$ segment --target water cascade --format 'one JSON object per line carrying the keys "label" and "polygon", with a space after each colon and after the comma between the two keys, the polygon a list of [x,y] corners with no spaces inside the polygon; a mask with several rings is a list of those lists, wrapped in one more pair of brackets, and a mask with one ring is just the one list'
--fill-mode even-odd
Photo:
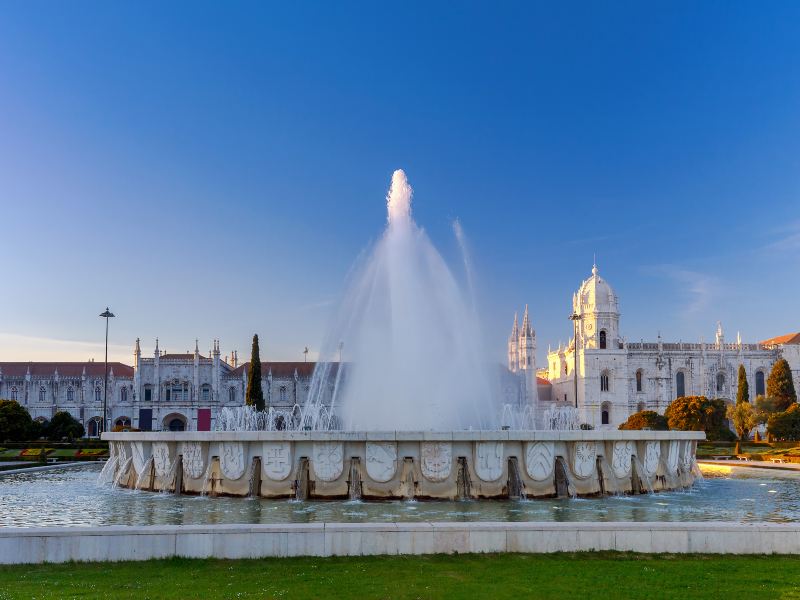
{"label": "water cascade", "polygon": [[459,457],[458,460],[457,487],[456,485],[457,493],[457,500],[467,500],[471,498],[471,481],[466,457]]}
{"label": "water cascade", "polygon": [[156,475],[155,480],[156,486],[162,493],[168,493],[172,489],[177,475],[177,470],[181,459],[179,454],[170,464],[166,472],[162,475]]}
{"label": "water cascade", "polygon": [[260,495],[261,481],[261,457],[255,456],[257,457],[253,457],[252,462],[250,467],[248,497],[257,497]]}
{"label": "water cascade", "polygon": [[360,459],[357,457],[352,457],[350,464],[350,474],[348,482],[348,496],[350,500],[360,500],[362,497],[362,485],[360,469]]}
{"label": "water cascade", "polygon": [[601,455],[598,458],[598,471],[602,481],[601,485],[604,493],[614,495],[620,495],[620,487],[612,468],[608,462],[605,456]]}
{"label": "water cascade", "polygon": [[137,490],[142,490],[146,482],[147,484],[147,489],[152,489],[152,482],[151,480],[153,476],[154,460],[152,456],[146,461],[141,473],[138,474],[134,488]]}
{"label": "water cascade", "polygon": [[555,462],[555,480],[556,496],[559,498],[576,497],[575,491],[570,482],[567,466],[563,457],[557,456]]}
{"label": "water cascade", "polygon": [[412,190],[402,169],[394,172],[387,199],[388,222],[383,235],[352,275],[338,313],[325,342],[311,382],[308,401],[303,408],[302,427],[317,430],[341,427],[347,430],[444,430],[497,427],[499,405],[494,407],[489,362],[482,349],[477,318],[454,276],[426,234],[413,220],[411,208]]}
{"label": "water cascade", "polygon": [[297,477],[294,482],[295,500],[300,501],[304,501],[308,499],[309,495],[309,462],[307,457],[301,457],[298,464],[297,471]]}
{"label": "water cascade", "polygon": [[645,470],[638,456],[634,454],[631,458],[632,462],[632,484],[635,492],[640,493],[654,493],[654,490],[651,479],[647,475]]}
{"label": "water cascade", "polygon": [[203,476],[201,487],[200,496],[204,497],[205,496],[209,495],[209,483],[210,481],[213,489],[212,468],[213,470],[213,460],[209,460],[206,470]]}
{"label": "water cascade", "polygon": [[508,460],[508,495],[510,499],[521,500],[527,499],[524,484],[519,469],[518,461],[517,457],[510,457]]}
{"label": "water cascade", "polygon": [[115,478],[116,468],[118,465],[118,457],[115,455],[109,458],[105,463],[98,477],[97,482],[98,485],[103,485],[113,483]]}
{"label": "water cascade", "polygon": [[113,482],[113,487],[119,487],[124,477],[128,476],[132,463],[132,457],[128,457],[122,464],[120,468],[117,472]]}
{"label": "water cascade", "polygon": [[174,494],[179,495],[182,493],[183,483],[183,456],[178,454],[176,461],[174,484]]}
{"label": "water cascade", "polygon": [[415,498],[415,485],[413,463],[413,458],[405,457],[403,463],[403,467],[405,474],[404,483],[405,481],[405,499],[412,502]]}

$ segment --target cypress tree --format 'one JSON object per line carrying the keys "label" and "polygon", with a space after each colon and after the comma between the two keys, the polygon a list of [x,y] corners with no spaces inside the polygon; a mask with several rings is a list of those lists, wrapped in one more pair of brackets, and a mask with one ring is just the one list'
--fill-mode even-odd
{"label": "cypress tree", "polygon": [[256,333],[253,337],[250,366],[250,371],[248,375],[248,383],[246,393],[246,404],[253,407],[259,411],[265,410],[265,404],[261,381],[261,363],[260,359],[258,335]]}
{"label": "cypress tree", "polygon": [[780,410],[785,410],[797,402],[797,397],[793,382],[791,369],[788,363],[784,358],[775,363],[767,380],[767,396],[777,399],[780,406]]}
{"label": "cypress tree", "polygon": [[738,371],[738,384],[736,402],[738,404],[742,402],[749,402],[749,386],[744,365],[740,364]]}

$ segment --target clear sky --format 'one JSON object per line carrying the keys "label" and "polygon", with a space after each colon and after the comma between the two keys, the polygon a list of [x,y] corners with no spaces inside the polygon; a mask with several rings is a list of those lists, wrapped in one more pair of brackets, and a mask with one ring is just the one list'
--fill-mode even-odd
{"label": "clear sky", "polygon": [[212,337],[246,357],[252,332],[261,334],[263,360],[301,360],[304,346],[317,349],[351,263],[380,234],[385,222],[385,195],[393,169],[404,168],[415,190],[414,216],[453,265],[459,261],[451,223],[459,218],[473,254],[484,330],[501,361],[514,312],[529,303],[542,359],[548,344],[568,339],[571,295],[591,270],[592,258],[620,296],[623,334],[630,339],[711,340],[719,319],[730,337],[753,341],[800,329],[800,2],[401,3],[310,3],[6,2],[0,4],[0,229],[3,252],[0,295],[0,360],[102,359],[103,323],[97,316],[108,304],[116,314],[110,333],[111,357],[129,362],[136,337],[150,355],[156,336],[167,351],[208,350]]}

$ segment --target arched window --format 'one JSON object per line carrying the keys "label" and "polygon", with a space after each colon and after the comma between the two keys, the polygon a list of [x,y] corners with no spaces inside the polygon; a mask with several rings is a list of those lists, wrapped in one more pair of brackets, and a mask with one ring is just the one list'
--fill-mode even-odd
{"label": "arched window", "polygon": [[13,401],[18,401],[18,388],[16,387],[12,387],[10,391],[10,399]]}
{"label": "arched window", "polygon": [[599,339],[600,349],[606,349],[607,345],[607,339],[606,332],[605,330],[601,330],[599,334]]}
{"label": "arched window", "polygon": [[236,392],[234,387],[230,387],[229,390],[229,401],[233,404],[236,400]]}
{"label": "arched window", "polygon": [[185,431],[185,424],[183,420],[177,417],[170,420],[168,424],[169,431]]}
{"label": "arched window", "polygon": [[601,425],[608,425],[610,422],[610,404],[606,402],[601,405]]}
{"label": "arched window", "polygon": [[206,402],[210,401],[210,386],[206,385],[203,385],[201,389],[201,397],[202,401]]}
{"label": "arched window", "polygon": [[641,369],[640,369],[636,371],[636,391],[638,392],[642,392],[643,390],[643,373]]}
{"label": "arched window", "polygon": [[46,389],[44,386],[40,386],[38,396],[39,402],[45,402],[46,396]]}
{"label": "arched window", "polygon": [[87,437],[98,437],[101,428],[100,427],[101,417],[94,417],[88,421],[87,426]]}
{"label": "arched window", "polygon": [[100,402],[102,398],[101,397],[101,389],[98,385],[95,389],[95,402]]}
{"label": "arched window", "polygon": [[601,374],[600,381],[600,388],[602,392],[608,392],[610,388],[610,383],[609,374],[606,370]]}
{"label": "arched window", "polygon": [[127,402],[128,396],[128,391],[127,387],[122,387],[120,390],[120,402],[124,403]]}
{"label": "arched window", "polygon": [[721,372],[717,374],[716,383],[716,391],[719,392],[723,392],[725,387],[725,377],[724,373]]}
{"label": "arched window", "polygon": [[131,421],[129,417],[123,416],[124,417],[120,417],[115,420],[115,425],[121,427],[130,427],[131,423]]}
{"label": "arched window", "polygon": [[281,386],[279,390],[279,396],[280,402],[285,403],[287,400],[287,390],[286,386]]}
{"label": "arched window", "polygon": [[760,370],[756,371],[755,378],[756,396],[765,396],[765,385],[764,372]]}
{"label": "arched window", "polygon": [[680,371],[676,375],[676,397],[685,397],[685,376],[684,372]]}
{"label": "arched window", "polygon": [[67,402],[73,402],[74,400],[74,390],[72,386],[68,386],[66,394],[66,398]]}

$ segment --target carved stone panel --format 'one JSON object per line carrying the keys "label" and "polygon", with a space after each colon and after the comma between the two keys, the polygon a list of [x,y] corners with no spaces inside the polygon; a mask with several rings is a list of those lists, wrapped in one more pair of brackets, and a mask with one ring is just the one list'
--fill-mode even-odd
{"label": "carved stone panel", "polygon": [[526,471],[529,477],[536,481],[542,481],[550,477],[553,471],[555,458],[554,455],[554,443],[539,441],[526,444],[525,461]]}
{"label": "carved stone panel", "polygon": [[449,442],[421,442],[421,468],[423,476],[427,479],[434,482],[442,481],[446,479],[450,476],[452,465],[452,444]]}
{"label": "carved stone panel", "polygon": [[647,441],[645,444],[644,460],[642,462],[644,470],[646,475],[651,477],[656,474],[660,458],[661,448],[660,442],[656,441]]}
{"label": "carved stone panel", "polygon": [[503,442],[479,442],[475,443],[475,469],[476,473],[481,480],[489,482],[495,481],[501,477],[503,470]]}
{"label": "carved stone panel", "polygon": [[292,463],[291,446],[290,442],[264,442],[263,449],[262,470],[269,479],[277,481],[281,481],[287,478],[291,472]]}
{"label": "carved stone panel", "polygon": [[155,472],[158,477],[164,477],[168,474],[171,464],[169,449],[168,443],[162,442],[154,442],[152,446],[152,453],[154,460]]}
{"label": "carved stone panel", "polygon": [[223,476],[230,480],[237,480],[241,478],[245,471],[244,445],[240,442],[221,442],[220,461],[220,465]]}
{"label": "carved stone panel", "polygon": [[189,478],[193,479],[197,479],[203,476],[205,467],[205,462],[202,450],[202,445],[198,442],[184,442],[182,448],[182,466],[184,474]]}
{"label": "carved stone panel", "polygon": [[313,454],[312,459],[314,471],[317,477],[323,481],[329,482],[338,479],[343,470],[343,444],[340,442],[315,442],[313,445]]}
{"label": "carved stone panel", "polygon": [[145,467],[146,459],[144,456],[144,450],[142,442],[132,442],[131,446],[132,450],[133,464],[136,473],[141,474]]}
{"label": "carved stone panel", "polygon": [[694,459],[694,445],[692,441],[688,440],[683,442],[683,451],[681,461],[681,468],[682,472],[687,473],[691,472]]}
{"label": "carved stone panel", "polygon": [[633,451],[633,441],[615,441],[613,445],[612,468],[615,477],[619,478],[623,478],[631,474],[631,458]]}
{"label": "carved stone panel", "polygon": [[578,478],[583,479],[587,478],[596,473],[596,444],[592,441],[584,441],[573,443],[573,473]]}
{"label": "carved stone panel", "polygon": [[671,440],[668,446],[667,467],[670,474],[674,476],[677,472],[679,464],[680,450],[680,441]]}
{"label": "carved stone panel", "polygon": [[368,476],[374,481],[383,483],[391,480],[395,475],[397,467],[397,444],[392,442],[366,442],[366,468]]}

